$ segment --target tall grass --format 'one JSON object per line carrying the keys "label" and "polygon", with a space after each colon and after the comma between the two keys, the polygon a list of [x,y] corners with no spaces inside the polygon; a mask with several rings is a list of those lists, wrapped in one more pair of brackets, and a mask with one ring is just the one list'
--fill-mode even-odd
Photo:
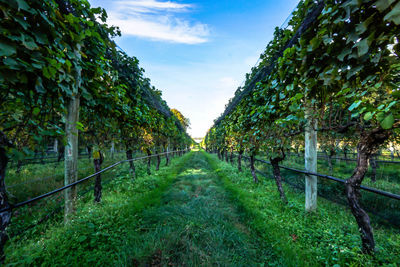
{"label": "tall grass", "polygon": [[400,264],[400,231],[397,229],[384,227],[378,224],[373,224],[377,246],[377,252],[374,257],[361,254],[361,242],[357,225],[350,211],[346,207],[318,198],[318,209],[316,213],[310,215],[304,211],[304,194],[283,184],[290,204],[284,205],[281,201],[273,179],[261,179],[260,184],[253,184],[249,170],[239,174],[235,167],[219,161],[215,155],[206,155],[208,161],[218,174],[227,190],[230,191],[249,219],[248,225],[258,231],[268,243],[273,244],[275,249],[285,260],[285,264],[289,266],[332,266],[336,264],[340,266],[375,266],[379,265],[396,266]]}

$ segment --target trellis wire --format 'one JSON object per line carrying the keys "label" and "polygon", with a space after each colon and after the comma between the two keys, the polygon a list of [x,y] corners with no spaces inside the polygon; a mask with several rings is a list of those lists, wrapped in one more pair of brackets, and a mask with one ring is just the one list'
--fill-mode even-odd
{"label": "trellis wire", "polygon": [[159,153],[154,155],[141,157],[132,159],[123,160],[115,163],[105,168],[100,171],[90,175],[75,182],[49,192],[38,196],[28,200],[15,204],[10,204],[10,207],[6,208],[0,210],[0,214],[4,212],[13,210],[29,204],[50,196],[51,196],[57,193],[86,181],[93,177],[97,176],[97,175],[107,171],[121,164],[126,162],[130,162],[155,157],[178,152],[183,152],[187,150],[178,150],[180,151],[175,151]]}

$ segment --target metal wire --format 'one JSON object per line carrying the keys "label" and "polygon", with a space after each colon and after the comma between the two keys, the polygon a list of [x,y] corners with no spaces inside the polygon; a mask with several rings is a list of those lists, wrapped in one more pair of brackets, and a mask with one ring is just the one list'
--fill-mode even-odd
{"label": "metal wire", "polygon": [[[304,174],[309,175],[316,176],[337,182],[345,184],[347,183],[346,180],[332,176],[318,173],[310,172],[305,170],[301,170],[289,167],[279,165],[279,167],[285,169]],[[374,188],[360,185],[358,188],[367,191],[393,199],[400,200],[400,195],[395,194],[381,190]],[[270,162],[263,160],[255,158],[255,161],[261,162],[267,164],[272,165]],[[243,158],[249,159],[249,157],[247,156],[243,156]]]}
{"label": "metal wire", "polygon": [[[385,163],[392,164],[400,164],[400,161],[393,161],[379,160],[375,160],[375,162],[380,163],[387,164]],[[337,157],[333,157],[330,159],[336,160],[353,161],[357,161],[357,159],[345,158]],[[295,154],[290,156],[294,156],[299,158],[302,158],[302,156],[297,155],[296,156]],[[326,156],[318,156],[318,158],[329,158]]]}
{"label": "metal wire", "polygon": [[10,207],[6,208],[0,210],[0,214],[3,212],[10,211],[21,207],[37,201],[50,196],[81,183],[88,180],[93,177],[97,176],[97,175],[107,171],[123,163],[128,162],[136,161],[159,156],[178,152],[183,152],[187,150],[180,150],[178,151],[164,152],[149,156],[145,156],[137,158],[127,160],[123,160],[115,163],[105,168],[100,171],[90,175],[75,182],[49,192],[38,196],[28,200],[15,204],[10,204]]}
{"label": "metal wire", "polygon": [[[13,185],[6,186],[6,189],[8,189],[16,187],[23,185],[29,184],[33,183],[47,180],[52,178],[56,178],[57,176],[61,176],[64,174],[58,174],[56,175],[52,175],[44,177],[32,179],[27,181],[16,184],[11,184]],[[87,168],[81,168],[77,170],[79,171],[85,171],[93,167],[85,167]]]}

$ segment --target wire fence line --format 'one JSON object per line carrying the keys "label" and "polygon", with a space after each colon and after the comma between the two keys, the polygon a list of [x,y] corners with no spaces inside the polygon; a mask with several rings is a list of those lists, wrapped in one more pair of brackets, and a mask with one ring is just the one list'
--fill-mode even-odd
{"label": "wire fence line", "polygon": [[[320,177],[326,179],[334,181],[339,183],[346,184],[346,180],[332,176],[318,173],[310,172],[305,170],[301,170],[285,166],[279,165],[279,167],[284,169],[289,170],[307,175]],[[399,195],[381,190],[374,188],[366,186],[360,185],[359,188],[363,190],[367,191],[390,198],[398,200],[400,200],[400,195]],[[254,160],[260,162],[267,164],[272,165],[271,163],[265,160],[257,159]],[[250,157],[244,156],[245,158],[249,158]]]}
{"label": "wire fence line", "polygon": [[[26,234],[28,230],[32,229],[41,224],[45,222],[54,216],[64,208],[64,201],[63,203],[62,201],[55,206],[52,210],[44,215],[36,222],[35,222],[18,231],[11,236],[20,236]],[[94,189],[94,185],[93,185],[79,192],[78,191],[79,197],[83,197],[86,194]],[[104,186],[108,184],[115,179],[109,179],[105,181],[102,181],[102,186]],[[53,201],[57,201],[57,195],[54,195],[50,197]]]}
{"label": "wire fence line", "polygon": [[[14,188],[19,186],[33,183],[43,181],[48,180],[52,178],[55,178],[59,176],[63,176],[65,174],[61,173],[59,174],[54,174],[49,176],[41,177],[36,178],[25,181],[20,183],[14,184],[13,184],[6,186],[6,189],[9,189]],[[88,166],[90,167],[83,168],[79,168],[78,171],[85,171],[91,168],[93,168],[93,166]],[[123,152],[119,152],[117,153],[121,153]]]}
{"label": "wire fence line", "polygon": [[[301,170],[285,166],[279,165],[279,167],[288,170],[307,175],[315,176],[334,181],[339,183],[346,184],[346,180],[336,177],[328,175],[318,173],[310,172],[306,170]],[[367,191],[393,199],[400,200],[400,195],[374,188],[360,185],[359,188],[363,190]],[[265,160],[263,160],[255,158],[254,160],[265,164],[272,165],[271,163]],[[245,159],[249,160],[251,158],[250,157],[243,155],[242,157]]]}
{"label": "wire fence line", "polygon": [[[380,224],[387,225],[391,227],[400,227],[400,212],[397,211],[400,206],[400,195],[375,188],[361,185],[358,188],[366,192],[360,200],[365,210],[376,216]],[[279,165],[279,168],[296,174],[313,175],[322,178],[318,190],[318,196],[322,197],[330,201],[341,205],[348,206],[347,198],[344,191],[345,179],[323,174],[306,171],[286,166]],[[304,192],[304,179],[300,179],[299,175],[290,176],[290,173],[286,179],[284,174],[282,181],[294,188]],[[254,161],[262,165],[255,166],[255,171],[265,177],[274,180],[274,177],[267,174],[267,170],[263,169],[263,165],[271,166],[272,165],[269,161],[255,158]],[[250,156],[242,155],[245,167],[250,169]],[[233,158],[238,159],[238,154],[232,154],[233,157],[225,160],[232,164],[234,163]]]}
{"label": "wire fence line", "polygon": [[[17,236],[25,235],[28,231],[45,222],[62,210],[64,206],[64,202],[60,202],[49,212],[43,215],[40,219],[35,222],[30,224],[22,229],[19,230],[11,235],[12,234],[6,234],[10,237],[9,238]],[[165,153],[162,153],[150,156],[145,156],[129,160],[125,160],[120,163],[123,163],[125,162],[141,160],[162,155],[175,153],[180,152],[190,151],[190,148],[185,150],[173,151]],[[94,189],[94,185],[91,186],[77,193],[82,197],[86,194]],[[112,178],[105,181],[102,181],[102,186],[106,185],[110,183],[115,179]],[[48,198],[52,198],[53,201],[57,201],[57,195],[53,194]]]}
{"label": "wire fence line", "polygon": [[[43,164],[48,164],[62,162],[64,161],[64,156],[59,157],[58,155],[54,156],[42,157],[30,158],[26,158],[19,160],[14,160],[10,162],[11,168],[20,167],[28,165]],[[90,154],[86,152],[87,153],[80,153],[78,156],[79,159],[90,158],[91,156]],[[124,153],[126,151],[120,150],[122,151],[116,150],[114,153],[110,152],[107,153],[114,154]],[[55,153],[57,152],[52,152]]]}
{"label": "wire fence line", "polygon": [[145,156],[119,161],[99,171],[88,176],[77,181],[54,190],[38,196],[22,202],[15,204],[10,204],[10,206],[6,208],[4,208],[0,210],[0,214],[4,212],[11,211],[13,210],[32,203],[37,201],[51,196],[66,189],[67,189],[84,182],[98,175],[116,167],[117,166],[123,163],[136,161],[155,157],[180,152],[184,152],[188,150],[186,149],[187,150],[182,150],[166,152],[156,154],[149,156]]}
{"label": "wire fence line", "polygon": [[[378,163],[389,164],[400,164],[400,161],[396,161],[380,160],[376,160],[374,161]],[[353,158],[349,158],[335,157],[331,157],[332,160],[336,160],[351,161],[357,161],[357,159]],[[319,154],[318,159],[328,159],[329,157],[325,155],[320,155]],[[290,154],[290,156],[294,156],[300,158],[304,158],[304,156],[294,154]]]}

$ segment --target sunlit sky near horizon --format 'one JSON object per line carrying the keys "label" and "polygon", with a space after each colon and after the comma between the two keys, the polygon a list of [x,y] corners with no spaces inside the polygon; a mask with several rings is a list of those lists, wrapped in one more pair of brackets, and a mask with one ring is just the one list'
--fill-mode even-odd
{"label": "sunlit sky near horizon", "polygon": [[298,0],[172,0],[168,1],[160,0],[88,0],[93,7],[103,6],[108,14],[108,24],[121,27],[122,37],[117,37],[116,42],[128,55],[137,57],[140,62],[140,66],[145,69],[145,76],[151,79],[152,85],[163,91],[163,97],[171,108],[176,108],[191,120],[191,128],[189,132],[192,137],[203,137],[212,125],[214,120],[223,112],[226,104],[243,81],[246,74],[256,62],[268,43],[272,38],[275,27],[280,27],[297,5]]}

